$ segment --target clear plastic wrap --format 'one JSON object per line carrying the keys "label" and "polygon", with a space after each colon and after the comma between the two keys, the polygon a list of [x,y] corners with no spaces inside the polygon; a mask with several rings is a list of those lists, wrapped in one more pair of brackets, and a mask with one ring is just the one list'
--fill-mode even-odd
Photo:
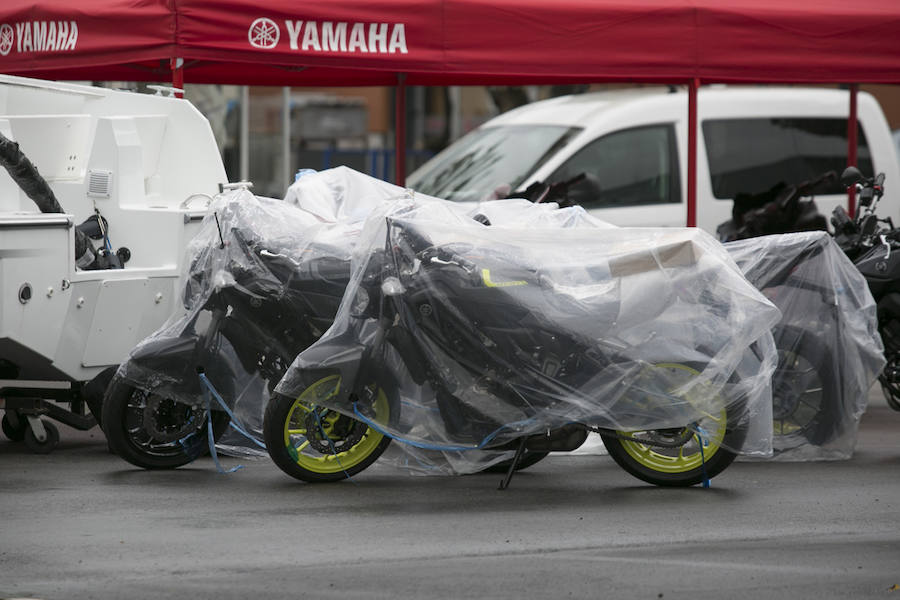
{"label": "clear plastic wrap", "polygon": [[[237,455],[261,454],[263,413],[271,391],[295,356],[330,328],[350,276],[350,255],[366,216],[383,200],[408,194],[406,190],[342,167],[300,178],[290,187],[285,201],[258,197],[243,188],[216,197],[198,235],[187,244],[183,294],[183,311],[170,318],[160,329],[140,343],[118,370],[118,375],[132,386],[151,393],[145,398],[135,397],[130,424],[140,424],[150,432],[136,433],[136,443],[152,452],[165,452],[167,446],[186,443],[185,438],[193,431],[190,420],[174,418],[191,409],[199,420],[209,401],[220,415],[230,411],[230,420],[243,434],[227,431],[220,438],[219,449]],[[198,372],[202,371],[225,405],[207,394]]]}
{"label": "clear plastic wrap", "polygon": [[[732,451],[763,456],[771,453],[771,399],[769,388],[775,357],[769,331],[780,318],[779,311],[745,280],[718,241],[697,229],[603,229],[582,211],[498,202],[479,206],[470,219],[446,203],[409,200],[380,205],[368,219],[352,255],[352,276],[332,329],[295,359],[276,390],[292,399],[304,395],[315,404],[354,417],[402,442],[393,460],[421,472],[471,473],[511,456],[510,445],[523,436],[580,423],[604,430],[633,431],[693,426],[702,437],[709,416],[727,416],[728,423],[746,431]],[[388,411],[373,406],[386,395]]]}
{"label": "clear plastic wrap", "polygon": [[[216,198],[198,236],[189,244],[182,312],[134,349],[118,376],[151,394],[130,410],[151,420],[160,445],[184,444],[185,430],[169,427],[159,416],[178,410],[227,412],[236,428],[258,441],[263,437],[263,415],[275,386],[299,352],[297,365],[316,357],[313,370],[293,371],[279,389],[296,395],[298,378],[338,366],[346,396],[315,401],[364,421],[368,418],[353,399],[365,395],[364,383],[373,380],[389,392],[392,418],[376,426],[400,440],[383,460],[423,473],[475,472],[512,457],[511,443],[524,435],[565,429],[573,421],[604,429],[622,431],[691,426],[700,437],[718,435],[708,424],[723,417],[742,434],[731,450],[762,457],[771,451],[771,406],[769,388],[775,350],[768,332],[778,311],[744,281],[719,244],[698,230],[618,230],[592,218],[578,207],[565,209],[518,200],[487,202],[471,208],[422,196],[343,168],[305,176],[291,186],[285,201],[259,198],[242,189]],[[241,456],[260,453],[239,434],[220,436],[219,449]],[[425,327],[427,309],[408,295],[415,289],[433,302],[442,324]],[[385,327],[383,307],[396,304],[394,327]],[[216,390],[206,395],[199,370]]]}
{"label": "clear plastic wrap", "polygon": [[[753,238],[725,244],[726,249],[750,281],[782,310],[783,319],[773,330],[779,361],[773,376],[773,459],[788,461],[845,459],[852,456],[860,417],[865,409],[868,392],[884,365],[883,348],[877,329],[876,307],[864,277],[825,231]],[[580,220],[584,226],[594,226],[593,222]]]}
{"label": "clear plastic wrap", "polygon": [[773,331],[779,359],[773,382],[774,451],[776,460],[820,460],[849,458],[854,450],[860,417],[865,410],[868,392],[885,363],[882,342],[877,330],[876,306],[865,279],[826,232],[811,232],[768,236],[727,243],[725,247],[751,283],[755,285],[781,310],[783,317]]}
{"label": "clear plastic wrap", "polygon": [[[287,190],[284,201],[315,217],[318,221],[332,223],[350,224],[363,223],[374,208],[383,202],[413,196],[422,201],[439,200],[386,182],[364,174],[344,166],[316,172],[309,171],[294,182]],[[465,209],[464,205],[447,204],[462,213]]]}
{"label": "clear plastic wrap", "polygon": [[[527,199],[510,199],[485,201],[468,210],[465,214],[480,223],[509,228],[542,228],[546,229],[561,228],[588,228],[603,229],[616,228],[616,226],[590,215],[580,206],[561,208],[555,203],[533,203]],[[421,200],[422,196],[416,195],[417,200]],[[456,206],[455,202],[449,206]]]}

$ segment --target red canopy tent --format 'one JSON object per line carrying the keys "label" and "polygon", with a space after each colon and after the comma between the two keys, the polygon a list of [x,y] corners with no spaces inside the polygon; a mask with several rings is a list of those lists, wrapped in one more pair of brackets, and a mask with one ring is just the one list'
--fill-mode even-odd
{"label": "red canopy tent", "polygon": [[[264,4],[243,0],[6,0],[0,10],[0,72],[51,78],[109,78],[111,72],[130,75],[129,80],[159,80],[170,59],[183,57],[185,79],[192,82],[285,85],[393,85],[402,72],[410,85],[442,85],[628,81],[805,82],[900,82],[900,47],[894,39],[900,29],[900,5],[882,0],[591,0],[390,0],[373,4],[367,0],[343,0],[298,5],[294,0],[270,0]],[[49,30],[71,22],[77,26],[77,39],[64,47],[50,42]]]}
{"label": "red canopy tent", "polygon": [[160,80],[160,73],[153,73],[149,67],[176,55],[176,17],[171,5],[163,0],[94,0],[74,2],[52,1],[6,0],[0,6],[0,73],[52,79]]}
{"label": "red canopy tent", "polygon": [[[691,115],[696,120],[696,89],[702,82],[900,83],[900,46],[894,39],[900,29],[900,4],[876,0],[556,0],[388,0],[374,4],[364,0],[336,0],[327,3],[298,5],[294,0],[269,0],[263,6],[249,0],[79,0],[6,0],[0,10],[0,72],[52,79],[172,80],[177,88],[184,82],[297,86],[314,85],[430,85],[580,83],[611,81],[687,83],[691,91]],[[693,170],[689,164],[688,224],[693,223]],[[402,119],[398,119],[398,142],[402,133]]]}

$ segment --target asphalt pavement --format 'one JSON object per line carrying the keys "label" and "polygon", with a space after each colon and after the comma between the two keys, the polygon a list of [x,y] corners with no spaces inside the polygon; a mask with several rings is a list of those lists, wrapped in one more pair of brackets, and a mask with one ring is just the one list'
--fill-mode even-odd
{"label": "asphalt pavement", "polygon": [[711,489],[659,489],[632,478],[605,456],[555,455],[516,475],[509,490],[498,491],[499,475],[483,474],[460,477],[412,477],[380,464],[339,485],[310,485],[290,479],[267,460],[223,459],[224,466],[246,465],[234,474],[218,474],[209,457],[175,471],[143,472],[109,454],[101,432],[61,429],[62,444],[50,455],[32,455],[20,444],[0,440],[0,598],[56,599],[277,598],[647,598],[651,599],[794,598],[900,598],[900,417],[874,395],[860,426],[857,448],[852,460],[808,463],[737,462],[713,481]]}

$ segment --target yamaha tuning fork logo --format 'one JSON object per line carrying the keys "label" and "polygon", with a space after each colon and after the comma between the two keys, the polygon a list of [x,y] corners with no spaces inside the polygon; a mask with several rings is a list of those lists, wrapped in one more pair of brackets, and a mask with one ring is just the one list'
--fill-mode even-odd
{"label": "yamaha tuning fork logo", "polygon": [[75,50],[78,37],[78,27],[76,21],[27,21],[15,23],[11,25],[7,23],[0,24],[0,56],[6,56],[14,51],[18,53],[56,52],[71,51]]}
{"label": "yamaha tuning fork logo", "polygon": [[248,38],[251,45],[257,48],[266,49],[274,48],[278,43],[280,36],[280,31],[278,25],[270,19],[266,18],[257,18],[251,25],[248,32]]}
{"label": "yamaha tuning fork logo", "polygon": [[[283,22],[290,50],[308,52],[395,54],[408,54],[405,31],[405,23],[357,23],[330,21],[319,21],[288,19]],[[282,38],[282,29],[277,22],[269,18],[262,17],[254,20],[248,29],[247,38],[250,45],[255,48],[265,50],[275,49]]]}
{"label": "yamaha tuning fork logo", "polygon": [[0,55],[4,56],[8,55],[12,48],[14,43],[14,30],[10,25],[3,23],[5,24],[0,25]]}

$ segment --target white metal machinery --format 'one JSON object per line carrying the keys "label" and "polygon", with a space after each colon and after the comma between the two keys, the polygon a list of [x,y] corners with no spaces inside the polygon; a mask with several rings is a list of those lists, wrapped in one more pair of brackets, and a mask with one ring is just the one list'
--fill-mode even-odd
{"label": "white metal machinery", "polygon": [[[228,180],[208,121],[187,101],[175,98],[0,75],[0,133],[17,143],[49,185],[66,214],[42,213],[6,171],[0,168],[0,408],[4,408],[3,431],[13,439],[23,439],[34,451],[50,451],[59,437],[53,425],[39,418],[43,414],[84,430],[95,424],[84,404],[101,399],[106,380],[135,344],[157,328],[181,306],[178,296],[183,249],[202,219],[209,198]],[[85,270],[76,267],[74,226],[97,214],[106,222],[108,238],[94,243],[128,258],[121,268]]]}

